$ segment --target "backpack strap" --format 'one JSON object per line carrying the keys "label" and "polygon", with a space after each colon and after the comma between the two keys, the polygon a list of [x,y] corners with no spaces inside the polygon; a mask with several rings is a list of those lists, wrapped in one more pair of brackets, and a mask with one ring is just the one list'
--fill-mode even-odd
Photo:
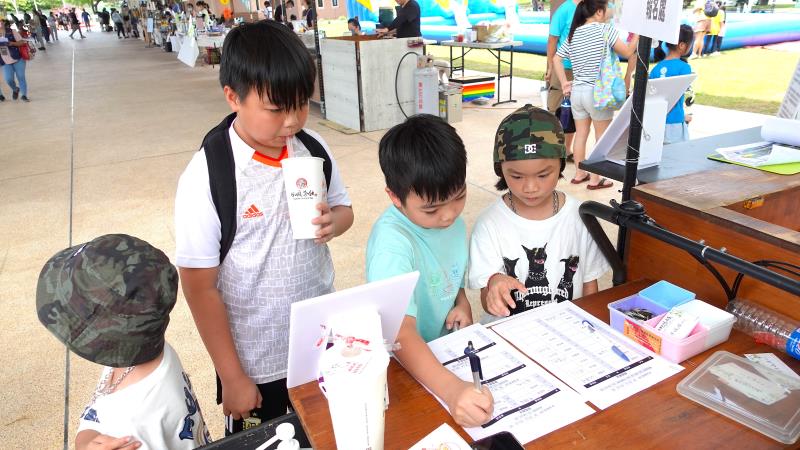
{"label": "backpack strap", "polygon": [[236,117],[236,113],[232,113],[206,135],[203,140],[202,147],[205,152],[209,176],[210,193],[221,224],[220,255],[220,266],[226,256],[232,244],[236,230],[236,216],[237,196],[235,176],[235,164],[228,130]]}
{"label": "backpack strap", "polygon": [[332,165],[330,156],[319,141],[303,130],[297,132],[295,136],[300,140],[312,156],[321,158],[324,160],[323,165],[323,171],[325,176],[326,184],[329,188],[332,174]]}

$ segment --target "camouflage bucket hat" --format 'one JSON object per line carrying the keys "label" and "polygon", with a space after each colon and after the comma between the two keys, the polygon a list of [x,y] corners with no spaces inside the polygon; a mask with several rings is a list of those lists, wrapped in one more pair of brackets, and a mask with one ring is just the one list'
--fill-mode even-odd
{"label": "camouflage bucket hat", "polygon": [[543,109],[528,104],[518,109],[502,120],[496,133],[494,151],[494,167],[497,175],[501,177],[500,162],[511,161],[535,159],[551,159],[566,158],[565,139],[561,123],[556,116]]}
{"label": "camouflage bucket hat", "polygon": [[169,314],[176,301],[178,278],[177,271],[164,253],[142,240],[126,235],[116,234],[101,236],[89,242],[63,250],[52,257],[44,266],[39,276],[36,297],[37,314],[41,323],[73,352],[89,361],[112,367],[124,367],[136,365],[155,359],[163,350],[165,331],[169,321]]}

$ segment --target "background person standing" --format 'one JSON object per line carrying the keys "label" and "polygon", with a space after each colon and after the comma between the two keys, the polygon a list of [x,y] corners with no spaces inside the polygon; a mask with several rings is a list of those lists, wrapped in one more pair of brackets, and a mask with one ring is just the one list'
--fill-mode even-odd
{"label": "background person standing", "polygon": [[[553,60],[557,50],[568,38],[570,29],[579,0],[567,0],[556,9],[551,18],[547,47],[547,66],[545,80],[549,85],[546,109],[554,114],[564,100],[561,83],[552,68]],[[564,129],[565,135],[565,142],[568,160],[572,160],[572,147],[575,129]],[[572,65],[569,59],[564,59],[563,64],[567,80],[573,81]]]}
{"label": "background person standing", "polygon": [[421,36],[420,24],[421,20],[420,8],[416,0],[395,0],[400,8],[393,22],[386,28],[378,29],[379,34],[388,35],[394,35],[398,38],[419,37]]}
{"label": "background person standing", "polygon": [[72,31],[69,36],[72,39],[74,39],[73,35],[77,30],[82,40],[86,38],[82,33],[80,26],[80,23],[74,8],[72,8],[69,13],[69,18]]}
{"label": "background person standing", "polygon": [[21,99],[24,103],[30,101],[27,95],[27,84],[25,75],[26,67],[26,62],[22,57],[19,48],[29,44],[23,40],[19,33],[11,28],[11,22],[7,20],[2,20],[2,27],[0,31],[0,61],[2,65],[5,80],[11,89],[13,100]]}
{"label": "background person standing", "polygon": [[91,31],[90,24],[90,14],[84,9],[86,8],[82,8],[82,14],[81,14],[84,25],[87,30],[87,32]]}

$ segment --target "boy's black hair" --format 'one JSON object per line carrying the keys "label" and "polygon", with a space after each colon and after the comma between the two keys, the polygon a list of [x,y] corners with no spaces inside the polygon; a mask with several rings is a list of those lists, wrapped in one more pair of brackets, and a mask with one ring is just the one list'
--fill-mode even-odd
{"label": "boy's black hair", "polygon": [[348,19],[347,23],[350,24],[359,29],[361,29],[361,27],[358,16]]}
{"label": "boy's black hair", "polygon": [[232,29],[228,34],[224,42],[220,67],[220,83],[222,87],[230,86],[240,99],[244,99],[253,88],[260,98],[268,98],[273,105],[284,110],[298,109],[307,103],[314,91],[314,83],[316,76],[316,68],[307,49],[295,33],[282,24],[274,21],[261,21],[253,23],[246,23]]}
{"label": "boy's black hair", "polygon": [[382,138],[379,145],[379,161],[387,186],[404,204],[410,192],[432,202],[444,201],[456,194],[465,186],[467,156],[464,144],[454,128],[437,116],[422,114],[410,117],[404,122],[391,128]]}
{"label": "boy's black hair", "polygon": [[[499,191],[503,192],[509,189],[506,181],[501,170],[499,178],[494,187]],[[566,159],[560,158],[559,178],[564,178],[563,175],[566,165]],[[503,164],[501,163],[495,163],[498,164]]]}

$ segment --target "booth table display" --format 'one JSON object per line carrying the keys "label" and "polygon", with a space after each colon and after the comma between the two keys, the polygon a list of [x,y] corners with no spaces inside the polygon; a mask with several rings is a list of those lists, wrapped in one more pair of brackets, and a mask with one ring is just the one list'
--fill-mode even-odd
{"label": "booth table display", "polygon": [[[465,64],[465,55],[474,49],[483,49],[488,51],[497,60],[496,87],[496,101],[493,106],[506,103],[517,102],[512,99],[513,71],[513,62],[514,48],[523,45],[522,41],[511,41],[490,43],[478,42],[458,42],[450,40],[440,42],[441,45],[450,47],[450,77],[452,78],[454,71],[460,71],[464,76]],[[502,100],[501,95],[501,79],[508,78],[509,82],[508,91],[508,100]],[[461,47],[461,56],[453,58],[453,47]],[[510,71],[506,74],[501,73],[501,63],[507,64]],[[510,56],[508,61],[502,59],[502,52],[505,50],[509,51]],[[455,60],[460,60],[460,65],[455,65]]]}
{"label": "booth table display", "polygon": [[[764,140],[760,136],[761,127],[756,127],[679,143],[664,145],[662,159],[659,165],[645,168],[640,168],[637,173],[637,181],[642,184],[649,183],[720,167],[722,163],[706,157],[720,148],[757,142]],[[625,166],[609,161],[590,162],[583,161],[579,164],[581,169],[618,181],[622,181],[625,173]]]}
{"label": "booth table display", "polygon": [[[790,448],[760,433],[741,425],[679,395],[676,391],[677,384],[715,351],[724,350],[737,354],[770,352],[771,348],[753,343],[752,338],[733,330],[727,342],[689,359],[682,364],[686,370],[609,408],[539,438],[526,445],[527,449],[542,448],[755,448],[761,449]],[[443,423],[447,423],[469,442],[470,438],[435,399],[394,360],[389,365],[388,378],[390,402],[385,417],[385,449],[408,449]],[[290,389],[289,395],[313,448],[317,450],[335,449],[336,445],[327,403],[315,381]],[[607,306],[609,302],[634,294],[652,283],[641,280],[576,300],[576,304],[607,323],[609,316]],[[783,354],[778,355],[796,371],[800,369],[800,361],[794,360]]]}
{"label": "booth table display", "polygon": [[409,42],[418,42],[418,38],[388,39],[379,39],[375,36],[347,36],[328,38],[320,41],[320,48],[325,89],[325,110],[327,119],[352,129],[364,132],[386,129],[402,122],[405,118],[396,98],[408,116],[415,114],[414,99],[413,73],[418,59],[410,55],[403,60],[401,69],[397,70],[402,58],[409,52],[421,55],[423,51],[421,46],[409,47]]}
{"label": "booth table display", "polygon": [[226,36],[221,34],[220,35],[210,36],[204,33],[199,33],[196,38],[198,47],[201,48],[205,48],[209,47],[213,48],[215,47],[221,50],[223,46],[224,42]]}

